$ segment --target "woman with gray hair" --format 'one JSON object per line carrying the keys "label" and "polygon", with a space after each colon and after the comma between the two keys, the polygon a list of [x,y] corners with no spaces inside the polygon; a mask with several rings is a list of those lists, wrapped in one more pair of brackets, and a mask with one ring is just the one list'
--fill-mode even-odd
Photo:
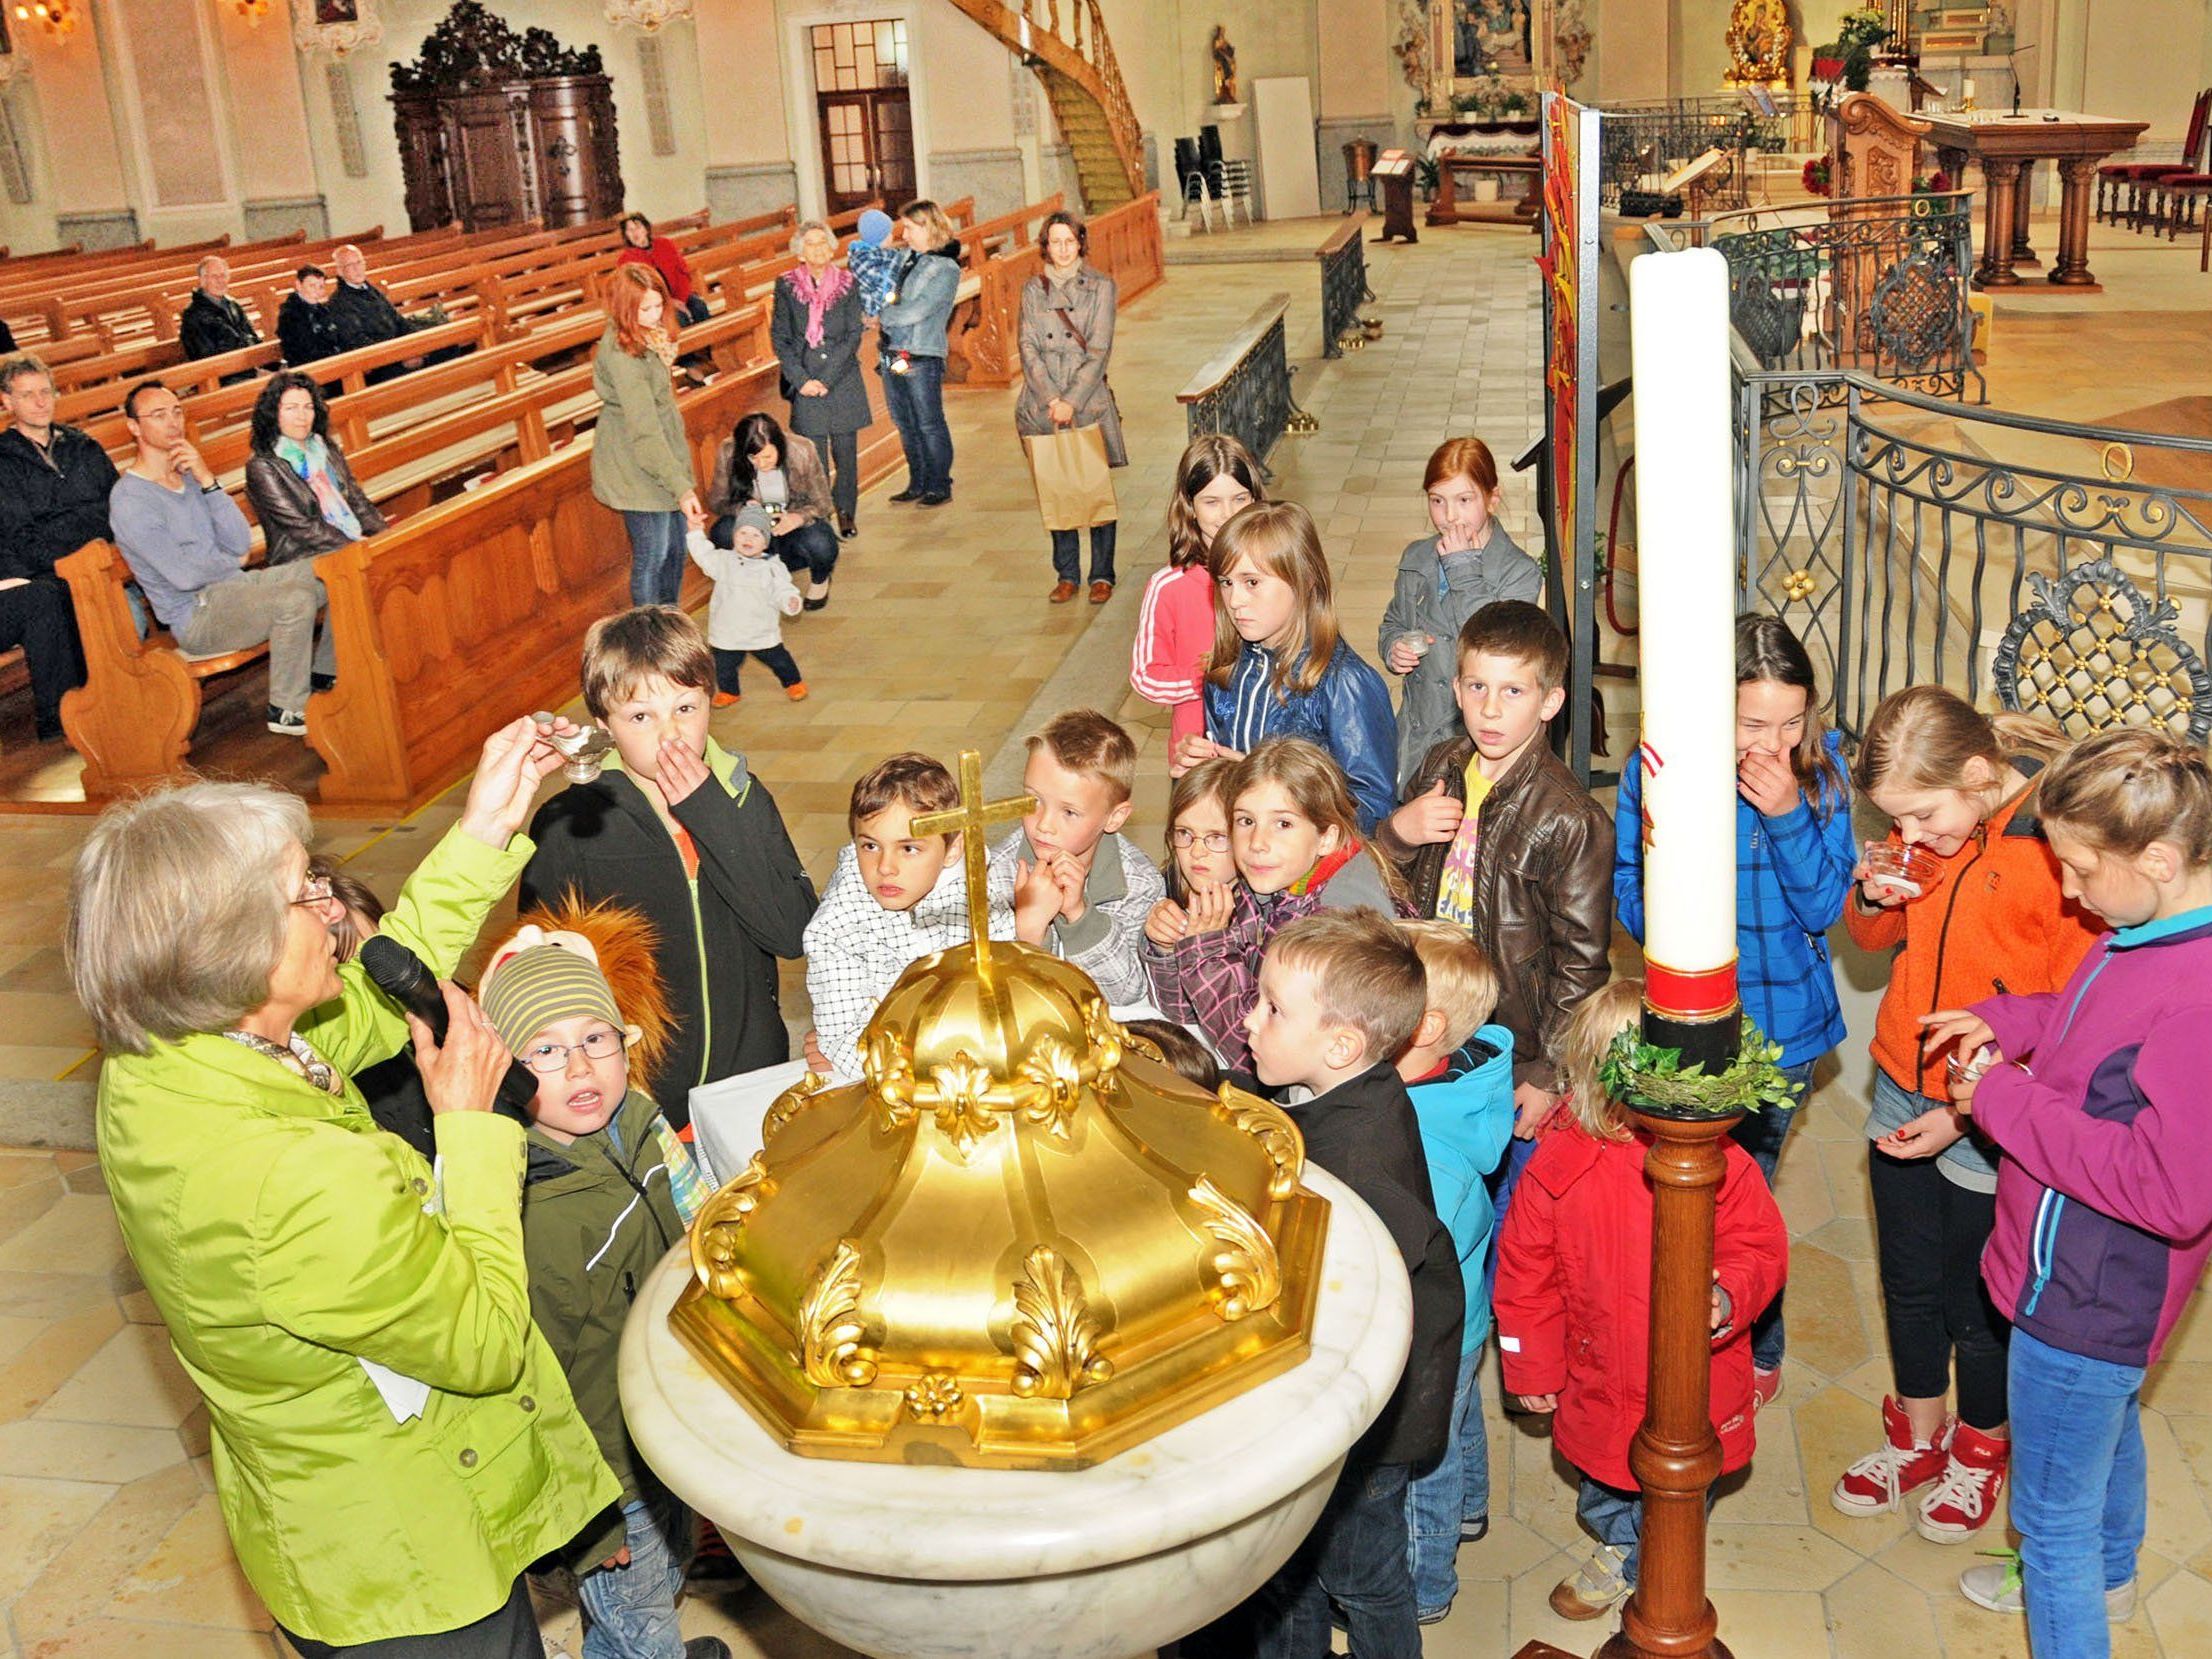
{"label": "woman with gray hair", "polygon": [[799,264],[775,283],[770,329],[771,344],[781,366],[783,394],[790,404],[790,431],[811,440],[830,478],[839,534],[848,538],[855,534],[859,476],[857,435],[873,420],[858,354],[865,322],[857,285],[849,269],[835,263],[838,243],[827,223],[812,219],[799,226],[791,245]]}
{"label": "woman with gray hair", "polygon": [[[410,1659],[517,1659],[540,1651],[523,1570],[572,1538],[620,1495],[531,1311],[519,1215],[524,1129],[491,1109],[511,1059],[472,998],[445,984],[449,1029],[441,1046],[335,953],[332,884],[308,878],[310,819],[298,798],[262,786],[199,782],[110,807],[93,827],[73,870],[65,945],[70,974],[106,1054],[98,1092],[98,1153],[124,1239],[182,1362],[208,1404],[217,1494],[240,1566],[303,1659],[403,1645]],[[487,740],[461,817],[407,882],[381,930],[447,976],[533,851],[518,829],[560,756],[527,718]],[[351,1074],[406,1044],[409,1029],[434,1119],[437,1164],[375,1126]]]}

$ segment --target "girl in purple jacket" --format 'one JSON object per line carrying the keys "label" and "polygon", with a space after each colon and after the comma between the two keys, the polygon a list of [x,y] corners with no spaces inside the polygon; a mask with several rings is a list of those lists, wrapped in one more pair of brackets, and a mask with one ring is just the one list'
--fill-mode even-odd
{"label": "girl in purple jacket", "polygon": [[2146,1528],[2146,1463],[2137,1402],[2144,1379],[2212,1254],[2212,1119],[2204,1097],[2212,1060],[2212,773],[2203,754],[2157,731],[2128,728],[2085,740],[2043,774],[2040,815],[2068,895],[2112,925],[2058,993],[2007,996],[1925,1017],[1931,1049],[1952,1045],[1952,1097],[2003,1148],[1994,1230],[1982,1261],[1985,1285],[2014,1326],[2008,1365],[2013,1441],[2012,1519],[2023,1539],[2017,1576],[2002,1563],[1967,1570],[1960,1583],[1967,1598],[1995,1612],[2026,1612],[2036,1659],[2103,1659],[2111,1651],[2106,1621],[2127,1619],[2136,1603],[2136,1556]]}

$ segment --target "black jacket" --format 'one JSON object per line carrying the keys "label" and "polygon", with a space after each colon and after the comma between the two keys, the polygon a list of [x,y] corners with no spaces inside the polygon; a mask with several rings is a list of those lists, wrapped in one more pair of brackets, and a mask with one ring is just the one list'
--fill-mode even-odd
{"label": "black jacket", "polygon": [[[248,458],[245,473],[246,492],[264,532],[267,563],[272,566],[333,551],[346,546],[351,538],[324,518],[310,486],[288,463],[271,454],[257,453]],[[330,476],[360,522],[364,537],[386,529],[385,519],[355,479],[335,437],[325,438]]]}
{"label": "black jacket", "polygon": [[1380,1063],[1318,1098],[1286,1109],[1304,1137],[1307,1158],[1347,1185],[1381,1219],[1404,1259],[1412,1286],[1413,1328],[1409,1360],[1388,1405],[1354,1450],[1354,1458],[1369,1464],[1404,1465],[1417,1474],[1434,1465],[1447,1449],[1467,1298],[1451,1233],[1437,1215],[1415,1109],[1392,1064]]}
{"label": "black jacket", "polygon": [[343,349],[351,350],[389,340],[412,331],[414,326],[396,307],[381,289],[370,283],[354,286],[338,280],[326,306],[336,325]]}
{"label": "black jacket", "polygon": [[[790,1049],[780,1010],[777,958],[798,959],[817,899],[772,797],[739,760],[726,787],[717,773],[671,810],[698,847],[699,867],[695,894],[676,845],[636,783],[612,765],[592,783],[571,786],[541,807],[529,830],[537,848],[521,878],[519,907],[555,902],[569,888],[588,901],[611,900],[644,913],[659,934],[656,962],[675,1022],[668,1054],[646,1086],[679,1130],[689,1122],[689,1092],[695,1085],[786,1060]],[[710,742],[709,765],[729,763]]]}
{"label": "black jacket", "polygon": [[295,293],[286,297],[278,311],[277,330],[286,365],[297,368],[346,349],[334,313],[334,302],[312,306]]}
{"label": "black jacket", "polygon": [[196,360],[260,344],[260,337],[238,301],[226,297],[218,300],[197,289],[179,319],[179,341],[186,358]]}
{"label": "black jacket", "polygon": [[48,450],[41,450],[14,427],[0,433],[0,578],[51,575],[57,560],[91,541],[111,538],[107,502],[119,474],[103,448],[82,429],[54,423]]}

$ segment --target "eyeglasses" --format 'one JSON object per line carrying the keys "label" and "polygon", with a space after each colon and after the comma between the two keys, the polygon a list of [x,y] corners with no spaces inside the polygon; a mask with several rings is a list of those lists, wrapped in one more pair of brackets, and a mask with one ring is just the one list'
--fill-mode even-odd
{"label": "eyeglasses", "polygon": [[1207,850],[1217,853],[1227,851],[1230,845],[1230,835],[1226,832],[1196,832],[1186,828],[1178,827],[1171,831],[1170,840],[1173,847],[1178,850],[1188,850],[1196,843],[1202,843]]}
{"label": "eyeglasses", "polygon": [[312,878],[305,882],[297,896],[288,902],[296,906],[316,906],[329,903],[334,896],[332,883],[329,878]]}
{"label": "eyeglasses", "polygon": [[605,1026],[587,1034],[579,1043],[572,1045],[544,1042],[530,1044],[517,1057],[533,1072],[550,1075],[565,1070],[572,1052],[579,1050],[591,1061],[602,1061],[614,1057],[624,1047],[623,1034]]}

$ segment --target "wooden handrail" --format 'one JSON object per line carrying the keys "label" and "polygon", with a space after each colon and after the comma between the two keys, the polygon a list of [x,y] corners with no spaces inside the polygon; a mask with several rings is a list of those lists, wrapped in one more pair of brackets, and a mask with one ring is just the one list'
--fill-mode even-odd
{"label": "wooden handrail", "polygon": [[1243,327],[1194,373],[1193,377],[1177,395],[1178,403],[1193,404],[1221,390],[1236,369],[1263,341],[1271,328],[1284,319],[1290,300],[1288,293],[1276,293],[1260,304]]}
{"label": "wooden handrail", "polygon": [[1114,53],[1098,0],[1070,0],[1064,23],[1060,0],[951,0],[959,10],[986,29],[1033,68],[1041,64],[1067,77],[1098,104],[1132,197],[1143,193],[1143,159],[1141,131]]}

